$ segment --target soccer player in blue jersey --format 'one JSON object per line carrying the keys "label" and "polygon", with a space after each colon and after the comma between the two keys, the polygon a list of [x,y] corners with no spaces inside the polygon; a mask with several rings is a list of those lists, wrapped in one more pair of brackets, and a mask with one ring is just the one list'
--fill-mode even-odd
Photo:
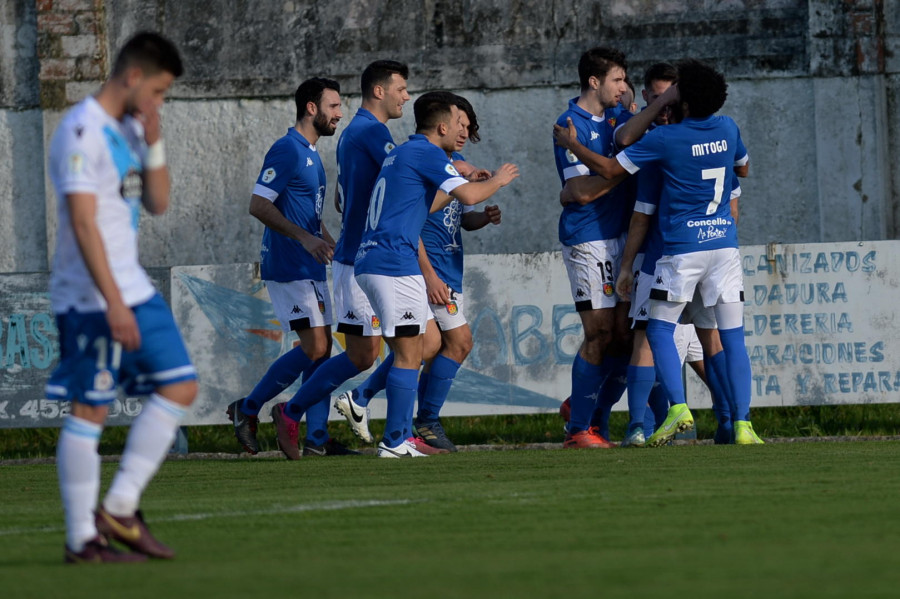
{"label": "soccer player in blue jersey", "polygon": [[[624,346],[628,337],[627,310],[619,306],[614,287],[624,242],[625,215],[628,205],[623,189],[614,187],[626,177],[607,178],[597,176],[570,151],[557,145],[553,148],[564,195],[574,198],[564,206],[559,225],[559,234],[573,298],[583,326],[584,340],[573,362],[570,419],[564,444],[565,448],[607,448],[613,446],[590,425],[600,388],[609,375],[627,364],[627,351]],[[620,51],[598,46],[585,52],[578,63],[581,94],[569,102],[569,109],[558,118],[557,125],[573,124],[581,145],[602,156],[612,156],[617,148],[626,146],[638,139],[664,104],[664,100],[656,101],[651,108],[631,118],[626,110],[618,110],[614,115],[606,111],[616,108],[627,90],[625,57]]]}
{"label": "soccer player in blue jersey", "polygon": [[419,238],[429,211],[439,210],[453,197],[467,205],[479,204],[518,176],[517,166],[510,164],[503,164],[490,179],[470,183],[460,175],[446,155],[454,150],[462,123],[454,94],[447,92],[429,92],[417,99],[414,106],[417,133],[385,159],[371,196],[366,228],[355,262],[356,277],[380,319],[384,337],[394,353],[394,363],[387,376],[386,389],[388,403],[385,433],[377,448],[379,457],[423,457],[407,434],[416,396],[419,369],[424,355],[424,334],[429,312],[425,284],[418,262]]}
{"label": "soccer player in blue jersey", "polygon": [[[231,404],[227,411],[234,425],[236,437],[248,452],[256,453],[258,449],[255,431],[259,412],[264,404],[286,388],[301,375],[307,380],[330,354],[332,314],[330,295],[327,286],[325,265],[332,260],[334,244],[321,219],[326,187],[325,171],[316,144],[320,137],[333,135],[342,116],[339,84],[333,80],[315,77],[301,83],[295,93],[296,121],[286,134],[272,145],[265,158],[250,201],[250,213],[265,225],[261,255],[261,277],[265,282],[276,315],[285,334],[295,331],[300,343],[275,361],[248,396]],[[307,431],[303,455],[334,455],[350,453],[347,449],[328,436],[327,425],[330,403],[324,400],[307,407]],[[297,420],[284,418],[284,402],[272,407],[272,417],[276,425],[278,445],[288,459],[300,459]]]}
{"label": "soccer player in blue jersey", "polygon": [[[163,214],[169,204],[170,183],[161,134],[159,109],[171,84],[184,70],[175,45],[156,33],[143,32],[131,37],[118,54],[110,77],[97,94],[87,98],[66,112],[51,141],[48,168],[58,199],[58,236],[50,283],[50,297],[59,332],[60,361],[45,387],[49,399],[71,400],[71,411],[64,421],[57,448],[57,468],[66,524],[65,562],[140,562],[148,557],[171,559],[175,552],[150,535],[139,509],[140,497],[172,445],[179,423],[197,394],[196,374],[170,311],[138,262],[137,229],[141,204],[151,214]],[[97,450],[103,425],[120,386],[128,393],[149,393],[149,398],[133,422],[117,472],[99,510],[100,460]],[[124,543],[135,553],[120,553],[109,544],[109,538]]]}
{"label": "soccer player in blue jersey", "polygon": [[663,243],[662,256],[657,262],[650,294],[650,318],[647,329],[658,379],[670,404],[666,419],[647,441],[650,446],[662,445],[672,439],[676,433],[693,428],[693,418],[685,402],[680,363],[674,341],[675,326],[686,306],[698,290],[705,308],[713,311],[724,351],[728,385],[735,405],[734,430],[736,444],[761,444],[750,423],[751,371],[743,335],[743,284],[735,221],[731,213],[730,195],[736,176],[747,176],[748,157],[737,126],[729,117],[714,115],[724,103],[728,91],[724,78],[712,68],[697,61],[689,60],[678,64],[678,103],[684,118],[680,123],[658,128],[620,153],[601,170],[606,177],[617,177],[626,172],[634,173],[645,167],[659,165],[663,175],[658,221]]}

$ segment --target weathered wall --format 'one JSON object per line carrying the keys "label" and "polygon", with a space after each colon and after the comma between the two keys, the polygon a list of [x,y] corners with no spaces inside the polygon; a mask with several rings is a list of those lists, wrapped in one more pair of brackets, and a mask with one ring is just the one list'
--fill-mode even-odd
{"label": "weathered wall", "polygon": [[[738,120],[751,155],[751,177],[744,182],[741,234],[742,243],[801,242],[886,238],[896,236],[900,176],[890,168],[889,157],[898,155],[900,119],[900,3],[877,0],[755,0],[658,2],[649,0],[467,0],[336,0],[326,5],[306,0],[214,3],[194,0],[39,0],[0,0],[2,57],[0,63],[0,150],[9,157],[0,167],[0,270],[46,269],[53,242],[56,198],[41,184],[39,151],[65,106],[98,85],[106,65],[106,53],[140,28],[156,27],[177,42],[184,53],[188,71],[173,89],[164,117],[174,184],[173,209],[163,218],[145,219],[141,242],[144,262],[153,265],[243,262],[256,259],[261,228],[247,213],[249,194],[266,148],[293,123],[292,91],[300,80],[320,73],[338,78],[345,86],[345,123],[358,106],[358,74],[373,58],[392,57],[410,63],[412,91],[447,87],[469,96],[480,116],[484,141],[465,150],[472,161],[489,167],[508,160],[520,164],[522,177],[496,197],[505,211],[503,226],[467,236],[467,248],[479,252],[530,252],[556,249],[557,181],[552,161],[550,124],[576,92],[576,64],[580,52],[597,43],[614,44],[628,53],[632,78],[639,82],[644,67],[657,60],[694,56],[715,63],[730,80],[730,97],[723,111]],[[334,138],[319,143],[334,191]],[[390,124],[396,139],[404,139],[413,129],[411,106],[405,119]],[[325,221],[335,233],[340,225],[331,209]],[[40,101],[42,123],[27,111]]]}

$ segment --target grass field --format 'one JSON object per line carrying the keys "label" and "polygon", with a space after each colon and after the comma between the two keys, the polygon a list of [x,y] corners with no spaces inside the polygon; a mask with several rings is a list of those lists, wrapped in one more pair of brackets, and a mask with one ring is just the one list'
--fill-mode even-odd
{"label": "grass field", "polygon": [[[62,518],[53,464],[4,466],[0,475],[0,577],[3,597],[262,597],[561,597],[896,597],[900,574],[896,566],[900,534],[898,461],[900,442],[781,443],[755,447],[681,446],[653,450],[468,452],[416,460],[379,460],[369,456],[323,459],[174,460],[166,462],[144,497],[143,506],[155,533],[179,551],[176,561],[122,566],[64,566]],[[116,465],[104,463],[104,487]]]}

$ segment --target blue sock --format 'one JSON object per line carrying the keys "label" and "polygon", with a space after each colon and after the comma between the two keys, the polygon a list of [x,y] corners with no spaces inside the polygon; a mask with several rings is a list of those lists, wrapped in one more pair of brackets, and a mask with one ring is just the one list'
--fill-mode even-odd
{"label": "blue sock", "polygon": [[438,420],[441,408],[445,402],[455,377],[460,367],[459,363],[439,353],[432,362],[428,377],[424,396],[420,398],[417,421],[424,423],[432,423]]}
{"label": "blue sock", "polygon": [[304,412],[317,403],[328,398],[333,391],[343,383],[360,372],[344,352],[328,359],[316,369],[310,378],[303,383],[298,391],[285,406],[285,415],[299,422]]}
{"label": "blue sock", "polygon": [[667,415],[669,405],[660,385],[657,381],[653,386],[649,397],[647,410],[645,412],[644,428],[645,432],[645,437],[652,435],[655,431],[663,422]]}
{"label": "blue sock", "polygon": [[572,389],[570,399],[571,412],[568,430],[572,434],[588,429],[590,425],[590,420],[597,401],[600,387],[604,379],[604,374],[600,366],[587,363],[578,352],[574,359],[572,369]]}
{"label": "blue sock", "polygon": [[[315,445],[321,445],[327,441],[329,437],[327,430],[327,425],[331,402],[328,396],[318,403],[310,407],[306,412],[306,421],[307,425],[306,442]],[[303,374],[303,381],[306,382],[312,375],[328,358],[321,358],[305,370]]]}
{"label": "blue sock", "polygon": [[727,383],[728,378],[726,360],[724,350],[712,356],[704,356],[704,360],[707,383],[711,393],[714,413],[716,417],[718,425],[714,440],[718,444],[729,444],[733,433],[732,408],[733,401]]}
{"label": "blue sock", "polygon": [[258,415],[263,405],[287,388],[307,369],[313,364],[299,344],[281,356],[273,363],[254,388],[240,404],[240,412],[249,415]]}
{"label": "blue sock", "polygon": [[418,369],[403,369],[395,367],[391,368],[388,374],[386,386],[387,398],[387,410],[384,434],[382,441],[387,447],[396,447],[410,436],[405,432],[409,429],[416,396]]}
{"label": "blue sock", "polygon": [[675,323],[668,322],[651,318],[648,323],[647,331],[647,337],[650,344],[654,360],[657,379],[662,387],[662,391],[670,405],[678,404],[686,402],[683,386],[681,361],[678,354],[674,340]]}
{"label": "blue sock", "polygon": [[380,391],[385,389],[388,373],[393,365],[394,361],[394,354],[392,351],[358,388],[354,392],[354,401],[363,407],[367,406],[373,397]]}
{"label": "blue sock", "polygon": [[651,391],[656,380],[655,368],[651,366],[640,366],[628,365],[628,406],[630,419],[628,427],[629,432],[636,426],[642,426]]}
{"label": "blue sock", "polygon": [[730,385],[731,392],[735,405],[735,409],[732,413],[734,420],[749,421],[750,417],[749,411],[750,407],[752,387],[752,375],[750,361],[746,350],[743,327],[737,327],[732,329],[724,330],[720,329],[719,333],[724,350],[728,376],[727,380]]}
{"label": "blue sock", "polygon": [[422,370],[419,375],[417,390],[417,400],[420,407],[424,400],[430,376],[429,372]]}
{"label": "blue sock", "polygon": [[620,356],[604,357],[600,369],[604,379],[601,386],[598,400],[591,418],[591,427],[597,427],[601,436],[609,439],[609,421],[612,408],[621,398],[627,387],[627,378],[628,358]]}

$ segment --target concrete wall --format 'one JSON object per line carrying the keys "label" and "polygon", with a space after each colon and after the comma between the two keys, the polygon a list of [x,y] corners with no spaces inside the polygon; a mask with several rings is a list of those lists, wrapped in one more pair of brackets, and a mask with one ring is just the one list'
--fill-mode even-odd
{"label": "concrete wall", "polygon": [[[0,139],[0,194],[0,271],[44,270],[52,253],[56,201],[41,175],[45,143],[66,104],[99,85],[108,53],[139,28],[154,26],[176,41],[184,53],[188,73],[174,86],[163,116],[174,185],[172,210],[162,218],[144,219],[140,248],[146,265],[217,264],[256,260],[262,227],[247,214],[248,197],[267,147],[293,123],[292,92],[300,80],[319,73],[339,78],[345,89],[345,123],[358,106],[358,73],[374,58],[391,57],[410,63],[412,92],[448,87],[470,98],[482,123],[483,141],[466,149],[470,161],[489,167],[511,160],[521,166],[522,177],[496,197],[504,211],[504,225],[466,237],[468,251],[492,253],[549,251],[557,248],[558,184],[552,160],[550,125],[576,91],[576,59],[584,49],[599,42],[619,46],[629,55],[631,77],[639,82],[645,67],[658,60],[696,57],[715,63],[730,80],[730,95],[723,111],[738,120],[751,157],[751,176],[743,184],[741,243],[802,242],[892,238],[897,233],[900,175],[889,168],[889,157],[898,154],[900,119],[900,6],[880,0],[733,0],[726,2],[623,0],[467,0],[336,0],[325,5],[305,0],[269,2],[217,2],[148,0],[0,0],[2,57],[0,61]],[[320,141],[333,194],[335,138]],[[413,129],[411,106],[406,117],[390,124],[396,139],[403,140]],[[329,208],[325,223],[337,234],[340,220]]]}

